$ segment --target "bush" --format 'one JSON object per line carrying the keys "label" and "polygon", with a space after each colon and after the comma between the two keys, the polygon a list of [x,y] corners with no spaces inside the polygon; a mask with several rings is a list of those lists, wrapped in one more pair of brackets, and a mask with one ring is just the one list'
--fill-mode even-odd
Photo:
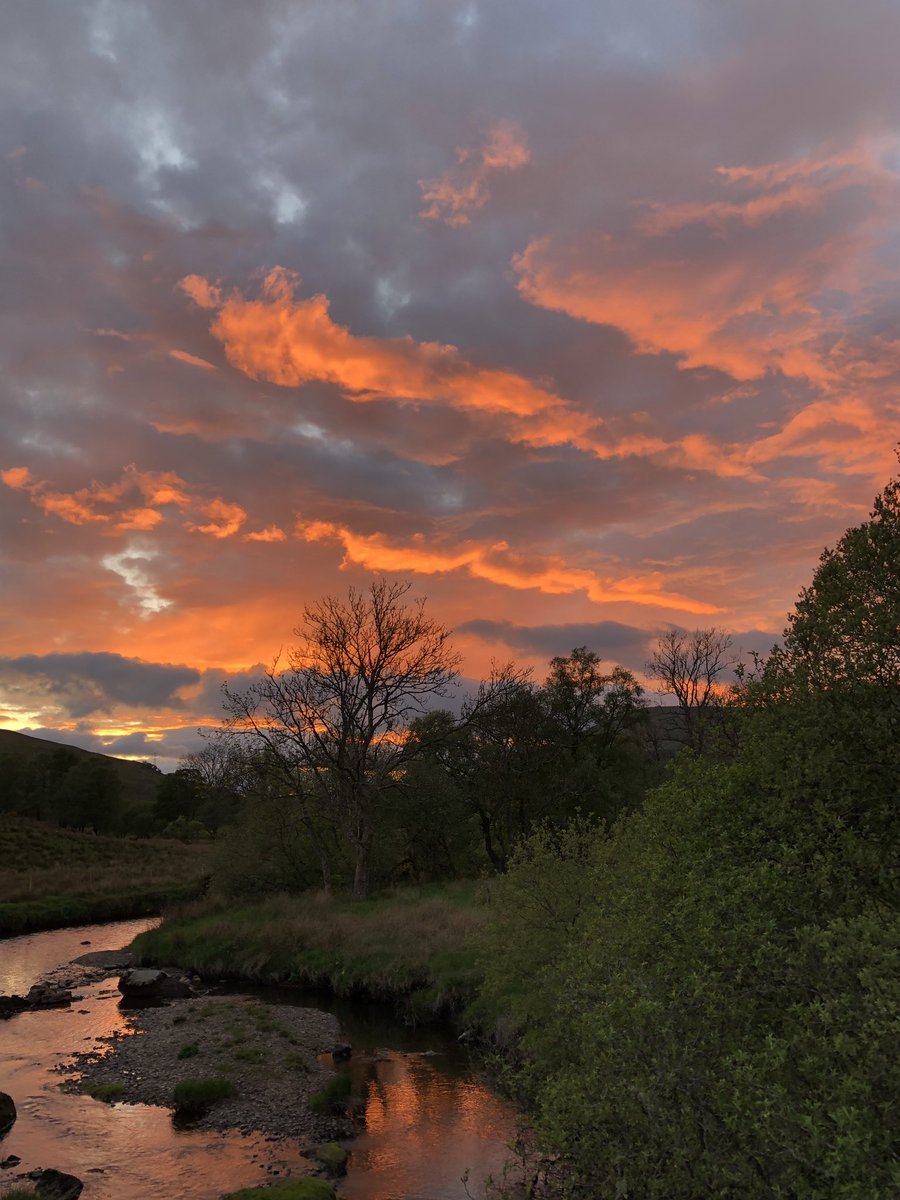
{"label": "bush", "polygon": [[237,1095],[235,1085],[231,1080],[221,1077],[209,1077],[184,1080],[176,1085],[173,1095],[176,1113],[183,1116],[200,1115],[215,1103]]}
{"label": "bush", "polygon": [[125,1093],[125,1085],[121,1082],[116,1081],[114,1082],[102,1083],[91,1085],[85,1089],[87,1095],[94,1099],[108,1103],[120,1098]]}
{"label": "bush", "polygon": [[235,1193],[228,1194],[223,1200],[334,1200],[335,1194],[334,1189],[322,1180],[310,1178],[300,1178],[300,1179],[286,1180],[271,1186],[243,1189]]}
{"label": "bush", "polygon": [[182,1045],[177,1054],[177,1059],[182,1060],[196,1056],[200,1054],[200,1047],[195,1043]]}
{"label": "bush", "polygon": [[344,1073],[339,1073],[330,1079],[316,1092],[310,1096],[309,1103],[312,1110],[319,1113],[338,1112],[344,1108],[352,1092],[352,1082],[350,1076]]}

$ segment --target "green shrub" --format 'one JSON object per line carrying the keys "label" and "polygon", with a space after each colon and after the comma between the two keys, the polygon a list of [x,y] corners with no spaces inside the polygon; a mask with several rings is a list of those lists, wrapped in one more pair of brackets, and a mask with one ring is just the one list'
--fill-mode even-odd
{"label": "green shrub", "polygon": [[245,1189],[229,1194],[222,1200],[334,1200],[335,1194],[334,1189],[322,1180],[311,1178],[300,1178],[280,1182],[272,1186]]}
{"label": "green shrub", "polygon": [[332,1077],[317,1091],[310,1096],[309,1103],[314,1112],[332,1112],[339,1111],[344,1107],[352,1092],[352,1082],[350,1076],[344,1073],[339,1073]]}
{"label": "green shrub", "polygon": [[195,1043],[189,1043],[181,1046],[177,1054],[177,1059],[182,1060],[196,1056],[200,1054],[200,1047]]}
{"label": "green shrub", "polygon": [[184,1080],[176,1085],[173,1095],[176,1113],[180,1115],[200,1115],[217,1102],[237,1095],[235,1085],[231,1080],[221,1077],[209,1077]]}
{"label": "green shrub", "polygon": [[84,1089],[86,1094],[94,1099],[105,1102],[111,1102],[121,1097],[125,1091],[125,1086],[122,1082],[114,1081],[116,1082],[101,1083],[90,1085]]}

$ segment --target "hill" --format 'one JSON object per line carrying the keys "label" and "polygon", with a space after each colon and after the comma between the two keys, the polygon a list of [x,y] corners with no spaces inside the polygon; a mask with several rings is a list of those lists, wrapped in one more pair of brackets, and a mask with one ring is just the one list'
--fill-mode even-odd
{"label": "hill", "polygon": [[82,759],[95,760],[111,766],[115,771],[121,785],[123,802],[127,809],[147,807],[153,805],[160,774],[151,764],[126,760],[88,750],[75,746],[6,729],[0,729],[0,757],[7,754],[28,759],[65,750]]}

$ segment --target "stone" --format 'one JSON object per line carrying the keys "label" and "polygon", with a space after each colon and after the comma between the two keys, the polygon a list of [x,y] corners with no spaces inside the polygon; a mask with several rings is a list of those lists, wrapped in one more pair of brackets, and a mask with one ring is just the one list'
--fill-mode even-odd
{"label": "stone", "polygon": [[0,1091],[0,1134],[4,1133],[11,1128],[17,1117],[17,1113],[15,1104],[11,1096],[4,1092]]}
{"label": "stone", "polygon": [[28,1006],[24,998],[16,994],[10,995],[0,995],[0,1019],[9,1017],[17,1013],[25,1010]]}
{"label": "stone", "polygon": [[195,992],[188,980],[179,971],[148,968],[136,968],[125,972],[118,980],[118,989],[126,999],[188,998],[194,996]]}
{"label": "stone", "polygon": [[7,1170],[19,1165],[21,1161],[20,1157],[12,1153],[0,1161],[0,1169]]}
{"label": "stone", "polygon": [[25,999],[27,1006],[32,1009],[62,1007],[70,1005],[72,1000],[72,995],[71,991],[53,984],[36,983],[29,991]]}
{"label": "stone", "polygon": [[53,1169],[43,1170],[36,1182],[36,1193],[40,1200],[77,1200],[83,1189],[83,1182],[76,1177]]}

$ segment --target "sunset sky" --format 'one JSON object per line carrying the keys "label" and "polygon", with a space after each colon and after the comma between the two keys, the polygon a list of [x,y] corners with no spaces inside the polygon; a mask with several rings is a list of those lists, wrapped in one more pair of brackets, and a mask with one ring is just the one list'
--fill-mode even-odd
{"label": "sunset sky", "polygon": [[220,716],[220,682],[240,682],[290,642],[305,602],[376,578],[407,579],[454,634],[469,680],[512,658],[543,675],[548,658],[582,644],[639,672],[663,628],[722,625],[744,649],[770,647],[823,548],[864,516],[893,470],[900,427],[900,6],[890,0],[483,0],[30,0],[3,6],[0,46],[0,206],[3,302],[0,449],[0,725],[172,766]]}

